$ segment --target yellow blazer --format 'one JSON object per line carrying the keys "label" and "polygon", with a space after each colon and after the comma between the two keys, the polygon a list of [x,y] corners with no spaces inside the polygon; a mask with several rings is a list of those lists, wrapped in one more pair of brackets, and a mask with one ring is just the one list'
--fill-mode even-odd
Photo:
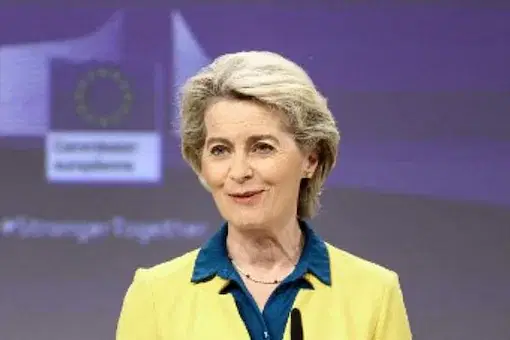
{"label": "yellow blazer", "polygon": [[[231,294],[218,294],[227,282],[217,276],[207,282],[197,284],[190,282],[198,249],[179,257],[148,269],[138,269],[124,299],[116,331],[116,340],[201,340],[206,339],[231,340],[249,340],[250,337],[238,312],[236,304]],[[297,296],[293,306],[300,309],[302,316],[304,339],[323,340],[411,340],[412,336],[397,274],[394,272],[334,247],[326,243],[330,258],[331,272],[331,286],[325,285],[311,274],[306,274],[315,289],[301,289]],[[284,340],[290,340],[289,319],[284,334]]]}

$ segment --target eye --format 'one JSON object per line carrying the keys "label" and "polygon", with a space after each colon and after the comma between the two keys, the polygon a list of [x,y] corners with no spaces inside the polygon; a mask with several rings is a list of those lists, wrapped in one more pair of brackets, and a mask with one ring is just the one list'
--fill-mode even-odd
{"label": "eye", "polygon": [[259,153],[266,154],[273,152],[275,149],[273,146],[267,143],[258,143],[254,145],[254,150]]}
{"label": "eye", "polygon": [[220,156],[228,152],[227,146],[226,148],[224,145],[215,145],[217,146],[213,146],[210,150],[210,154],[216,156]]}

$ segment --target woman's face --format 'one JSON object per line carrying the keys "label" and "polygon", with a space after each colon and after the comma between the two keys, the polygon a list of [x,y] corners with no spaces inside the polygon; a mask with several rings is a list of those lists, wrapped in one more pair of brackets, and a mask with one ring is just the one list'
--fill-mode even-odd
{"label": "woman's face", "polygon": [[226,99],[213,103],[205,113],[206,138],[201,163],[201,176],[209,187],[215,202],[223,218],[231,224],[237,227],[255,228],[271,223],[284,223],[290,218],[296,218],[300,182],[307,173],[311,176],[315,170],[317,165],[315,153],[306,153],[300,150],[290,133],[285,131],[280,115],[252,102]]}

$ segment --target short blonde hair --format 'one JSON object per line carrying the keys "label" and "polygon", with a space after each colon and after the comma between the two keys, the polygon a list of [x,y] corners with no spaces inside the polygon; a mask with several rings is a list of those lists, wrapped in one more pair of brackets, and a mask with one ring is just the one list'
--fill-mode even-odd
{"label": "short blonde hair", "polygon": [[188,80],[182,88],[180,110],[181,150],[184,158],[198,175],[201,170],[201,158],[206,137],[204,114],[213,101],[222,98],[234,98],[244,100],[251,100],[283,113],[288,127],[301,150],[316,151],[318,156],[318,165],[317,170],[310,179],[303,179],[301,185],[299,194],[297,216],[304,219],[314,217],[320,205],[319,198],[324,183],[335,164],[340,136],[334,118],[327,105],[327,101],[319,92],[305,71],[298,65],[276,53],[263,51],[252,51],[227,54],[219,57]]}

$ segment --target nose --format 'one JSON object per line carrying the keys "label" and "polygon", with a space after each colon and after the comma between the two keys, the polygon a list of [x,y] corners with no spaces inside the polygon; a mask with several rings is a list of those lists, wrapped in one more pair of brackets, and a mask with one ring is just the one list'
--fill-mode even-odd
{"label": "nose", "polygon": [[253,176],[253,171],[250,164],[248,158],[243,154],[239,153],[233,156],[231,160],[231,164],[229,174],[230,179],[238,183],[242,183],[249,179]]}

